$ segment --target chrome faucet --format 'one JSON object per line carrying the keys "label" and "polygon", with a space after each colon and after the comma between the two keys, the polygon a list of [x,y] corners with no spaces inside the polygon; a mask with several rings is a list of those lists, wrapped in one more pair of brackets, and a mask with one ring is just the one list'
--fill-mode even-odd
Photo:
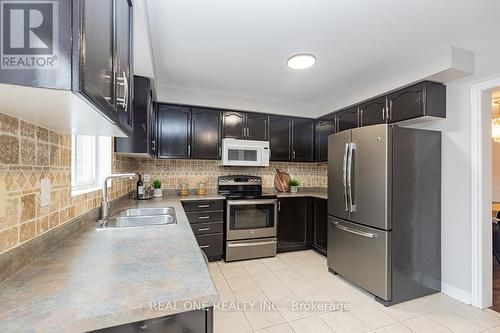
{"label": "chrome faucet", "polygon": [[108,198],[108,191],[107,186],[108,180],[113,179],[118,179],[127,178],[131,179],[139,174],[140,173],[125,173],[121,174],[114,174],[109,176],[104,179],[102,193],[103,197],[101,207],[101,216],[98,221],[100,222],[105,221],[108,217],[108,216],[110,205]]}

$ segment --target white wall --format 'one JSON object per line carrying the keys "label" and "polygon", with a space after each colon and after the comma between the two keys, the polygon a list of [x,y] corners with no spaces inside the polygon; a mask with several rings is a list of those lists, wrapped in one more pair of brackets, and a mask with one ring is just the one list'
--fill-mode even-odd
{"label": "white wall", "polygon": [[500,143],[492,142],[492,188],[492,198],[493,202],[497,202],[500,203]]}
{"label": "white wall", "polygon": [[443,292],[466,301],[470,299],[471,287],[471,235],[471,213],[470,209],[471,201],[471,159],[470,130],[471,86],[495,77],[500,77],[500,45],[491,44],[484,48],[475,51],[475,74],[469,77],[447,83],[447,118],[436,122],[423,124],[415,127],[441,130],[443,134],[442,177],[442,272]]}

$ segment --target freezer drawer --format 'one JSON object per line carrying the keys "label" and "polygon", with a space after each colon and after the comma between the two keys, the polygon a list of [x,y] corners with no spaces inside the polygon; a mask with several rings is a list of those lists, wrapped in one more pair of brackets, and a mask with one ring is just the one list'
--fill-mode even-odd
{"label": "freezer drawer", "polygon": [[391,263],[390,251],[391,245],[391,231],[383,231],[363,226],[338,219],[328,216],[328,267],[345,278],[358,285],[373,294],[387,301],[391,301],[391,275],[390,271]]}

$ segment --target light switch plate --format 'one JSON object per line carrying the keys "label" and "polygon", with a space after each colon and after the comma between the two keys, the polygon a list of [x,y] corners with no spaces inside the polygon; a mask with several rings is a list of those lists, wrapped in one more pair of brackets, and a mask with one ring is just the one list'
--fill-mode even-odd
{"label": "light switch plate", "polygon": [[7,203],[6,205],[7,199],[7,192],[4,180],[0,180],[0,217],[5,217],[6,215],[6,209]]}
{"label": "light switch plate", "polygon": [[145,182],[149,182],[150,180],[150,175],[148,174],[144,174],[144,180]]}
{"label": "light switch plate", "polygon": [[40,183],[41,189],[41,205],[42,207],[50,205],[51,201],[51,184],[50,179],[42,179]]}

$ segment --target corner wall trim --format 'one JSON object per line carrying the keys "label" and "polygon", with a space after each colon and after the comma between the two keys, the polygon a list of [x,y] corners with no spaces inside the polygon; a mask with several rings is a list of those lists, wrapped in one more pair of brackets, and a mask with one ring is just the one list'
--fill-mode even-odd
{"label": "corner wall trim", "polygon": [[443,283],[441,285],[441,292],[462,302],[469,305],[471,304],[471,293],[467,292],[463,290],[447,284]]}

